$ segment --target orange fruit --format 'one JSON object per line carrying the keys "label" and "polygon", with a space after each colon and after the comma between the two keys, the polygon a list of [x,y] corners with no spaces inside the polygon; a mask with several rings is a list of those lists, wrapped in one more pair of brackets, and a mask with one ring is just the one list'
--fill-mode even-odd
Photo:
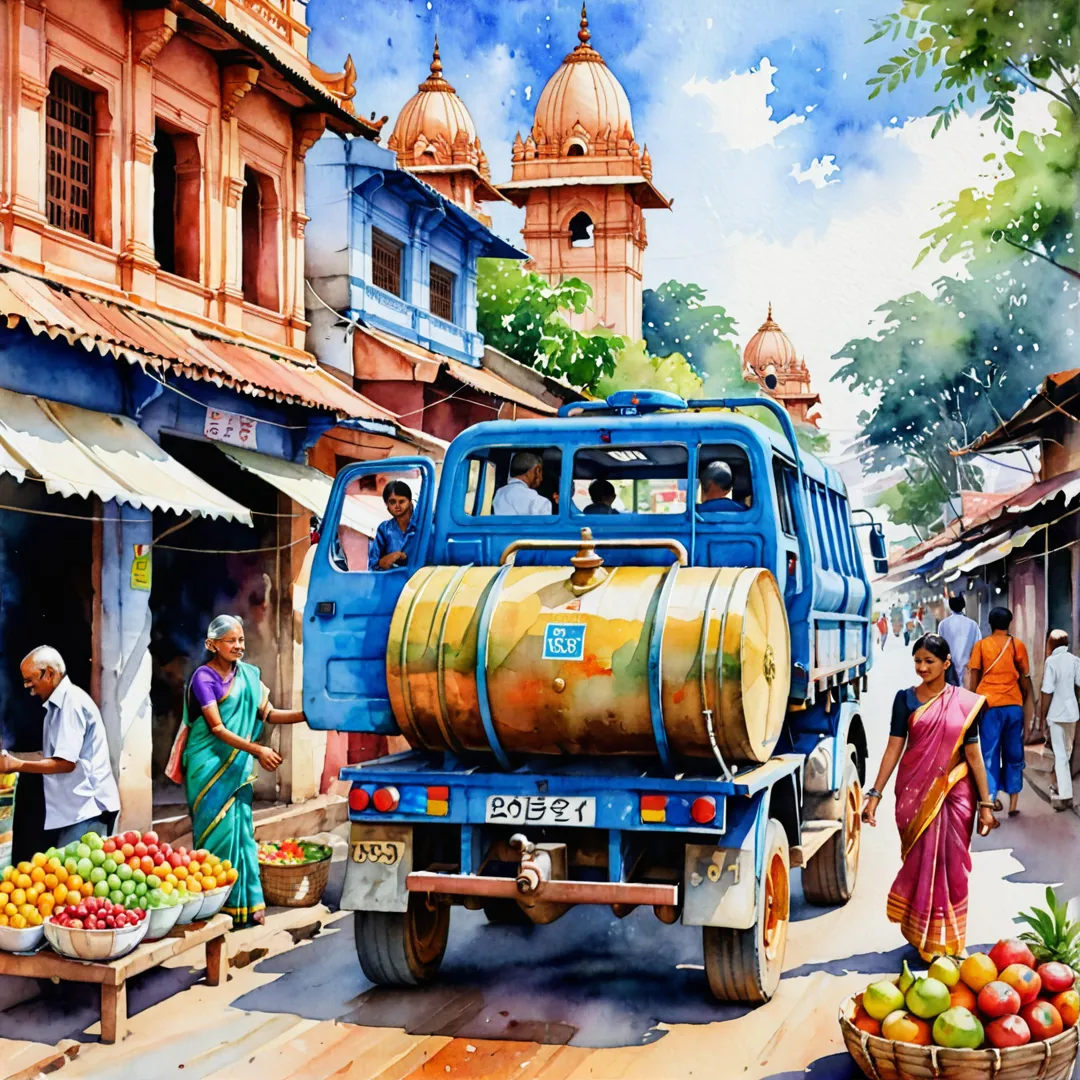
{"label": "orange fruit", "polygon": [[226,873],[226,879],[227,883],[235,883],[238,878],[238,871],[234,868],[230,868]]}
{"label": "orange fruit", "polygon": [[33,883],[33,881],[29,875],[29,873],[21,873],[14,879],[16,887],[24,890],[30,887]]}
{"label": "orange fruit", "polygon": [[14,903],[9,902],[5,906],[3,910],[6,915],[10,917],[15,915],[18,913],[18,909]]}
{"label": "orange fruit", "polygon": [[12,903],[18,907],[26,903],[26,891],[22,888],[16,888],[10,895]]}
{"label": "orange fruit", "polygon": [[63,904],[67,898],[68,889],[65,884],[62,883],[57,885],[52,894],[56,904]]}
{"label": "orange fruit", "polygon": [[187,881],[187,890],[192,893],[201,893],[203,891],[200,881],[192,878]]}
{"label": "orange fruit", "polygon": [[45,875],[44,880],[44,884],[47,890],[51,891],[51,890],[55,889],[59,882],[57,877],[53,872]]}
{"label": "orange fruit", "polygon": [[15,887],[12,881],[6,880],[0,883],[0,893],[9,894],[13,891]]}
{"label": "orange fruit", "polygon": [[54,873],[64,865],[58,857],[51,857],[46,864],[46,870],[49,872]]}
{"label": "orange fruit", "polygon": [[9,915],[0,912],[0,926],[9,926]]}
{"label": "orange fruit", "polygon": [[32,856],[31,865],[32,867],[37,868],[45,866],[48,857],[43,853],[37,853]]}
{"label": "orange fruit", "polygon": [[187,867],[181,865],[173,869],[173,875],[180,880],[186,879],[189,875],[189,871]]}
{"label": "orange fruit", "polygon": [[88,898],[94,895],[94,885],[89,882],[84,882],[80,887],[81,897]]}
{"label": "orange fruit", "polygon": [[69,877],[68,871],[62,866],[55,871],[55,875],[60,883],[66,883]]}
{"label": "orange fruit", "polygon": [[46,872],[42,866],[35,866],[30,873],[31,883],[40,883],[44,881],[46,874]]}
{"label": "orange fruit", "polygon": [[23,861],[17,864],[16,869],[19,874],[28,874],[32,867],[32,863],[25,861]]}
{"label": "orange fruit", "polygon": [[998,970],[987,954],[983,953],[975,953],[963,960],[960,969],[960,975],[961,981],[977,994],[987,985],[998,978]]}
{"label": "orange fruit", "polygon": [[10,917],[10,924],[12,928],[21,929],[26,928],[27,924],[25,917],[19,914],[16,914]]}
{"label": "orange fruit", "polygon": [[881,1023],[867,1014],[860,1004],[856,1009],[855,1015],[853,1019],[854,1026],[858,1029],[874,1036],[881,1037]]}
{"label": "orange fruit", "polygon": [[73,874],[68,877],[67,883],[68,891],[73,892],[78,891],[82,884],[82,878],[77,874]]}
{"label": "orange fruit", "polygon": [[977,1013],[977,994],[961,981],[956,984],[950,991],[951,1007],[963,1007],[974,1013]]}

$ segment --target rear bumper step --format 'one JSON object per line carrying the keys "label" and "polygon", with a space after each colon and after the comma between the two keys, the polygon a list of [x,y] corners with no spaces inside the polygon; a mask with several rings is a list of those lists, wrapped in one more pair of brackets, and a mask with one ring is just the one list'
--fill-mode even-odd
{"label": "rear bumper step", "polygon": [[407,891],[413,892],[537,901],[573,904],[595,904],[600,905],[625,904],[674,906],[678,905],[678,885],[663,884],[553,880],[543,882],[535,891],[525,894],[519,892],[515,878],[421,872],[411,872],[406,879]]}

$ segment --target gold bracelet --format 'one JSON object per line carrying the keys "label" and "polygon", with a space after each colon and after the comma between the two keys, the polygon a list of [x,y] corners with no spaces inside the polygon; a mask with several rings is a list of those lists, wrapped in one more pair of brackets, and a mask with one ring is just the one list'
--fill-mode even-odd
{"label": "gold bracelet", "polygon": [[977,803],[979,808],[987,808],[993,810],[994,808],[994,802],[991,800],[981,800]]}

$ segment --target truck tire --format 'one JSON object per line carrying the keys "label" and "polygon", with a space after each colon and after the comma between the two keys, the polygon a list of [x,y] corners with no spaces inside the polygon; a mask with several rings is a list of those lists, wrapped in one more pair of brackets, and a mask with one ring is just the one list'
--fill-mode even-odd
{"label": "truck tire", "polygon": [[357,911],[354,917],[355,944],[360,965],[367,978],[376,985],[412,987],[424,985],[433,979],[442,961],[448,938],[450,915],[450,906],[441,902],[430,905],[428,895],[415,893],[410,895],[407,912],[401,913]]}
{"label": "truck tire", "polygon": [[851,899],[855,888],[861,844],[861,813],[862,793],[855,754],[852,748],[845,770],[840,799],[832,799],[833,808],[828,816],[840,818],[843,827],[832,835],[804,867],[802,879],[804,896],[809,903],[818,906],[839,906]]}
{"label": "truck tire", "polygon": [[787,836],[781,822],[770,818],[766,832],[766,846],[762,877],[758,887],[757,920],[753,927],[743,930],[720,927],[703,927],[703,948],[706,974],[711,992],[718,1001],[760,1004],[770,1000],[779,983],[784,961],[790,916],[790,866]]}
{"label": "truck tire", "polygon": [[494,925],[529,927],[535,925],[516,901],[508,899],[492,899],[484,902],[482,906],[487,922]]}

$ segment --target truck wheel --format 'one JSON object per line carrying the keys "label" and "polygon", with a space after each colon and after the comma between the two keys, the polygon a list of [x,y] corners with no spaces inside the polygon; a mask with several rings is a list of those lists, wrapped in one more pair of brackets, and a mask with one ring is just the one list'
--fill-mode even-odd
{"label": "truck wheel", "polygon": [[430,982],[441,964],[447,943],[450,917],[450,905],[435,902],[429,906],[429,897],[423,894],[410,894],[407,912],[391,913],[356,911],[354,918],[355,942],[359,962],[366,977],[375,984],[389,986],[419,986]]}
{"label": "truck wheel", "polygon": [[534,926],[533,922],[516,901],[505,899],[494,899],[484,902],[482,906],[486,918],[489,923],[495,925],[518,926]]}
{"label": "truck wheel", "polygon": [[775,819],[769,819],[766,833],[766,847],[762,878],[758,886],[757,918],[755,926],[745,930],[717,927],[703,927],[703,944],[705,969],[712,995],[719,1001],[757,1004],[769,1001],[775,992],[780,980],[786,950],[790,913],[790,868],[788,843],[784,827]]}
{"label": "truck wheel", "polygon": [[809,903],[820,906],[836,906],[846,903],[854,893],[860,855],[862,794],[856,760],[852,754],[845,769],[844,782],[840,800],[832,800],[836,816],[842,815],[842,828],[831,836],[805,866],[802,879],[804,896]]}

